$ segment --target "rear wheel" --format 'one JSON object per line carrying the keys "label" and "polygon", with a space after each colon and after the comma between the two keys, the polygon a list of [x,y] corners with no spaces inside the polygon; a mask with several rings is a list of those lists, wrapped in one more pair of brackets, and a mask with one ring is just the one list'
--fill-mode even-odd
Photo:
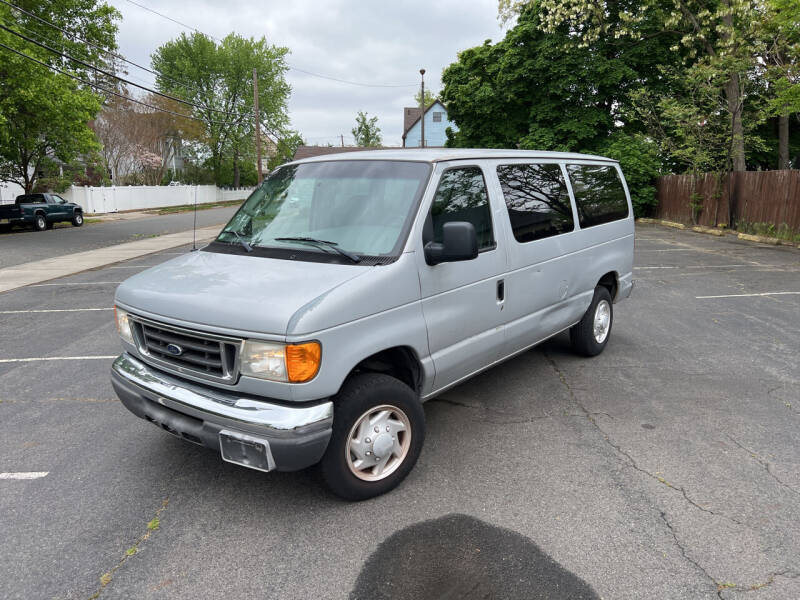
{"label": "rear wheel", "polygon": [[33,227],[34,231],[43,231],[47,229],[48,222],[44,215],[45,214],[38,213],[34,217]]}
{"label": "rear wheel", "polygon": [[578,354],[589,357],[599,355],[607,344],[613,321],[613,308],[611,294],[605,286],[599,286],[595,289],[592,302],[580,322],[570,329],[570,339],[573,350]]}
{"label": "rear wheel", "polygon": [[84,221],[83,217],[81,212],[75,212],[73,216],[71,221],[73,226],[78,227],[82,226]]}
{"label": "rear wheel", "polygon": [[334,419],[332,436],[321,464],[322,474],[330,489],[339,496],[349,500],[362,500],[386,493],[398,485],[412,469],[421,451],[425,434],[424,412],[418,397],[407,385],[388,375],[373,373],[363,373],[348,380],[334,400]]}

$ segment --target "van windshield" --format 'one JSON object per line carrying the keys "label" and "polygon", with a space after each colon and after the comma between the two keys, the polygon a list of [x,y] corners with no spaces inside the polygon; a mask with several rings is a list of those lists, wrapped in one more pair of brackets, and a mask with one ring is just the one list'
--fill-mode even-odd
{"label": "van windshield", "polygon": [[[273,172],[248,198],[217,238],[217,242],[260,248],[302,249],[314,252],[334,253],[332,246],[354,255],[385,256],[399,253],[430,172],[429,164],[414,162],[349,160],[286,165]],[[325,243],[313,244],[311,239]]]}

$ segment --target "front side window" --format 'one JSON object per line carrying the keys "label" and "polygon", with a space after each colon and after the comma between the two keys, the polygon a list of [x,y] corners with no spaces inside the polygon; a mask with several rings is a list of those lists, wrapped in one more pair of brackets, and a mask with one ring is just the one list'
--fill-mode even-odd
{"label": "front side window", "polygon": [[433,122],[441,122],[442,120],[443,113],[441,112],[433,112],[432,118]]}
{"label": "front side window", "polygon": [[629,214],[628,205],[624,189],[617,171],[613,166],[593,165],[568,165],[567,169],[570,177],[576,202],[580,226],[584,228],[626,218]]}
{"label": "front side window", "polygon": [[352,254],[372,256],[396,255],[404,240],[400,236],[409,227],[419,199],[429,176],[430,165],[416,162],[347,160],[288,165],[273,172],[250,196],[219,235],[216,241],[238,247],[243,241],[253,248],[268,248],[274,250],[301,250],[337,256],[331,245]]}
{"label": "front side window", "polygon": [[445,222],[464,221],[472,223],[476,231],[479,250],[487,249],[495,247],[488,193],[482,171],[478,166],[449,169],[442,174],[431,209],[433,232],[433,241],[442,243],[442,228]]}
{"label": "front side window", "polygon": [[573,215],[569,196],[560,166],[556,164],[513,164],[498,166],[497,171],[515,239],[522,243],[557,235],[574,230]]}

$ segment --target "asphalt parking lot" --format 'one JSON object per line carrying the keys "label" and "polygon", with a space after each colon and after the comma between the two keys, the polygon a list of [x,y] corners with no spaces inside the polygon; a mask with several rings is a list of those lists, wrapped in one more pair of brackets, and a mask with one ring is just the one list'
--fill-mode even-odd
{"label": "asphalt parking lot", "polygon": [[[0,597],[5,598],[518,598],[657,598],[800,599],[800,249],[759,245],[651,226],[638,226],[634,296],[615,306],[614,326],[606,352],[591,360],[572,356],[564,334],[426,403],[427,437],[421,458],[404,485],[388,495],[358,504],[342,502],[327,492],[315,471],[264,474],[227,464],[214,453],[180,441],[128,413],[114,397],[107,371],[119,349],[111,310],[114,288],[127,276],[172,257],[175,250],[0,294],[0,517]],[[41,360],[50,357],[85,357],[72,360]],[[31,479],[8,478],[29,472]]]}
{"label": "asphalt parking lot", "polygon": [[[124,220],[101,223],[87,223],[79,228],[68,226],[59,227],[45,232],[36,232],[17,227],[11,230],[0,226],[0,268],[13,266],[33,261],[101,248],[150,237],[191,230],[194,222],[194,214],[190,212],[162,215],[153,215],[133,220]],[[223,208],[197,210],[196,221],[198,228],[213,225],[226,223],[239,207],[228,206]]]}

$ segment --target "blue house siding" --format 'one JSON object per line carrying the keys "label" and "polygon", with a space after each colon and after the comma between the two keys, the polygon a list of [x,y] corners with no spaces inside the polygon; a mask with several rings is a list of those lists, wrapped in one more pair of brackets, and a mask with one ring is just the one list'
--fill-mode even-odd
{"label": "blue house siding", "polygon": [[[447,118],[447,112],[443,105],[437,101],[427,109],[424,115],[425,125],[425,135],[426,147],[443,147],[447,141],[446,131],[447,127],[451,127],[455,132],[459,128]],[[409,129],[406,133],[404,147],[420,147],[421,127],[420,121],[416,121]],[[434,113],[442,113],[441,122],[434,122]]]}

